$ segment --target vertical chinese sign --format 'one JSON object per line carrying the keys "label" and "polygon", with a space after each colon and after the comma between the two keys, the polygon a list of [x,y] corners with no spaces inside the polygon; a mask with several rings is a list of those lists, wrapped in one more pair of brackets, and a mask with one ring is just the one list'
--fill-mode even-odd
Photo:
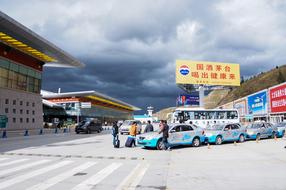
{"label": "vertical chinese sign", "polygon": [[279,113],[286,112],[286,83],[284,83],[280,85],[272,88],[271,87],[269,91],[270,99],[270,107],[271,113]]}
{"label": "vertical chinese sign", "polygon": [[236,86],[240,86],[240,69],[239,64],[213,62],[191,61],[183,60],[176,60],[176,84],[198,84],[213,85]]}

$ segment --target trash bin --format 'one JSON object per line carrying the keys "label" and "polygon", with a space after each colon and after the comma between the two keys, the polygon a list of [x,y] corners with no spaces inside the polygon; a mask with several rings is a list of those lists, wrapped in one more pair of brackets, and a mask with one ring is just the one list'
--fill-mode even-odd
{"label": "trash bin", "polygon": [[0,128],[6,128],[6,126],[8,119],[6,115],[0,115]]}

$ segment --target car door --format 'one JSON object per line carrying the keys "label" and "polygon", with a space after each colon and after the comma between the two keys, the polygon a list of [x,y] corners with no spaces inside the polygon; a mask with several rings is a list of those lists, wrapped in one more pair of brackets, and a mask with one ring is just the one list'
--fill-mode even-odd
{"label": "car door", "polygon": [[267,127],[266,126],[264,122],[261,126],[260,131],[261,135],[263,138],[268,137]]}
{"label": "car door", "polygon": [[90,121],[89,128],[91,131],[95,131],[95,125],[94,121]]}
{"label": "car door", "polygon": [[168,141],[170,144],[177,144],[181,141],[180,140],[182,137],[181,126],[183,125],[179,125],[175,126],[172,128],[171,129],[169,132],[169,136]]}
{"label": "car door", "polygon": [[268,137],[269,136],[271,136],[273,131],[273,127],[272,124],[269,123],[265,123],[267,132]]}
{"label": "car door", "polygon": [[195,132],[193,128],[191,126],[187,125],[182,125],[181,128],[181,132],[183,136],[182,135],[181,143],[184,144],[191,144],[194,136],[195,136]]}
{"label": "car door", "polygon": [[225,126],[223,130],[223,139],[226,141],[232,140],[232,135],[231,124],[229,124]]}
{"label": "car door", "polygon": [[231,126],[232,140],[237,140],[238,139],[240,134],[239,127],[237,124],[232,124]]}

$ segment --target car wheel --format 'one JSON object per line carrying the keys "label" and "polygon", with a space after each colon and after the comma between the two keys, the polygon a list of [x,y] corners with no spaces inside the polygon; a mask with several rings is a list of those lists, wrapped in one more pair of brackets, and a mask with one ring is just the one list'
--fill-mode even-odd
{"label": "car wheel", "polygon": [[156,146],[157,150],[161,150],[165,149],[165,147],[162,139],[159,139]]}
{"label": "car wheel", "polygon": [[217,136],[216,139],[215,144],[217,145],[221,145],[222,143],[222,137],[221,136]]}
{"label": "car wheel", "polygon": [[91,134],[91,130],[89,129],[87,129],[86,133],[89,134]]}
{"label": "car wheel", "polygon": [[123,135],[122,131],[120,134]]}
{"label": "car wheel", "polygon": [[239,137],[239,142],[241,143],[245,141],[245,139],[244,135],[241,134]]}
{"label": "car wheel", "polygon": [[256,136],[256,140],[260,140],[261,138],[260,134],[257,134]]}
{"label": "car wheel", "polygon": [[199,147],[201,143],[199,137],[198,139],[197,137],[193,139],[192,144],[193,147]]}
{"label": "car wheel", "polygon": [[271,138],[274,139],[276,136],[276,132],[272,132]]}
{"label": "car wheel", "polygon": [[76,134],[79,134],[79,131],[76,131]]}

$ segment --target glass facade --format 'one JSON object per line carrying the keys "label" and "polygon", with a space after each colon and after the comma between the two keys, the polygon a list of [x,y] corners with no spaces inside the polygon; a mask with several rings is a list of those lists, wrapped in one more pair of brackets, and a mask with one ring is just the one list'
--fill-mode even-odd
{"label": "glass facade", "polygon": [[12,62],[1,57],[0,58],[0,87],[4,87],[9,88],[25,91],[35,93],[40,93],[41,85],[41,72],[37,71],[34,69]]}

